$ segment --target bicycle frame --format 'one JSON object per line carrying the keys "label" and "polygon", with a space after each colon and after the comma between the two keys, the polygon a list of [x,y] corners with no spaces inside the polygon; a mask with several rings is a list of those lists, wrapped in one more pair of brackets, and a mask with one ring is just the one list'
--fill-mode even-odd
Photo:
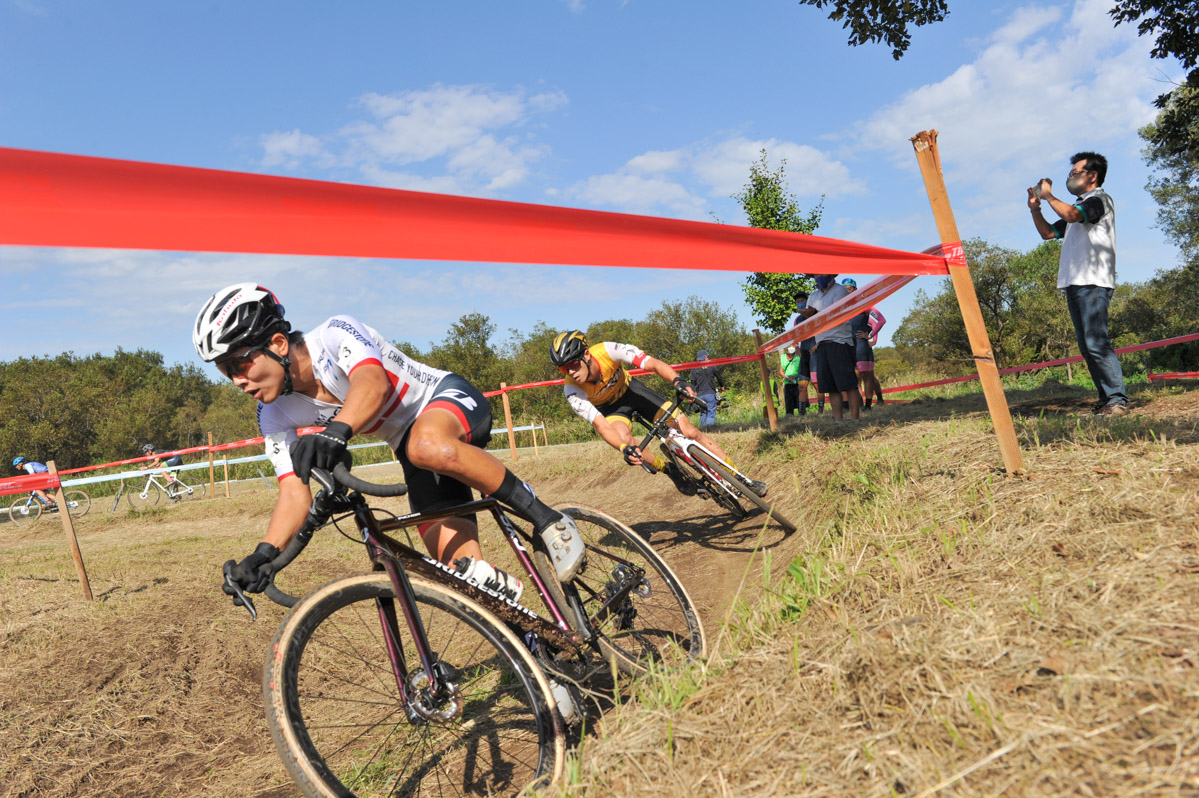
{"label": "bicycle frame", "polygon": [[[702,444],[686,436],[669,424],[672,416],[682,401],[682,394],[677,394],[675,399],[664,411],[655,422],[650,422],[637,413],[633,414],[634,419],[647,428],[648,432],[645,438],[640,442],[639,448],[644,452],[654,438],[660,440],[668,456],[675,460],[677,466],[680,462],[691,466],[704,476],[708,482],[722,490],[735,500],[741,497],[740,490],[704,464],[702,461],[691,456],[691,451],[696,448],[716,460],[721,460],[712,451]],[[730,469],[741,478],[746,476],[729,464]]]}
{"label": "bicycle frame", "polygon": [[144,498],[148,495],[151,483],[171,499],[175,496],[169,491],[167,486],[173,483],[176,483],[183,488],[179,493],[192,493],[194,488],[184,483],[176,477],[165,486],[156,479],[157,472],[152,472],[147,475],[147,481],[140,492],[140,496]]}
{"label": "bicycle frame", "polygon": [[[447,677],[438,670],[416,607],[416,599],[408,576],[409,572],[449,587],[471,599],[522,632],[525,644],[533,648],[541,639],[557,648],[564,656],[576,657],[593,637],[589,629],[574,630],[533,563],[525,543],[532,540],[510,521],[499,501],[490,497],[443,509],[379,520],[360,492],[349,495],[337,494],[324,498],[342,505],[323,517],[347,510],[352,512],[358,532],[375,567],[386,572],[394,590],[395,601],[376,599],[382,631],[397,684],[405,702],[410,702],[409,685],[411,675],[400,644],[401,629],[395,603],[399,605],[433,694],[444,695]],[[458,573],[455,569],[389,536],[386,532],[484,511],[490,511],[552,617],[549,621],[527,607]],[[624,601],[645,575],[643,568],[605,551],[605,555],[629,574],[624,584],[605,597],[594,617],[597,623],[605,620],[612,608]],[[313,522],[314,511],[319,518],[328,508],[319,506],[324,491],[317,494],[310,516],[286,551],[276,561],[276,571],[286,566],[307,544],[315,530],[325,524]],[[272,583],[265,592],[269,598],[285,606],[294,606],[299,600],[281,592]],[[242,599],[253,618],[257,616],[251,599],[235,587],[236,594]],[[233,583],[226,568],[227,585]]]}

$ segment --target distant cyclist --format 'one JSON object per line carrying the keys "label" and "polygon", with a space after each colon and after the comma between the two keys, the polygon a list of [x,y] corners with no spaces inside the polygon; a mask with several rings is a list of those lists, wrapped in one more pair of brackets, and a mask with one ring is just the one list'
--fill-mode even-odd
{"label": "distant cyclist", "polygon": [[[603,440],[622,453],[628,465],[641,465],[646,457],[632,436],[632,416],[634,411],[648,421],[655,421],[671,403],[627,373],[626,365],[654,372],[692,400],[697,396],[693,387],[668,364],[650,356],[631,344],[607,342],[590,345],[582,331],[574,330],[557,335],[550,348],[550,360],[565,377],[564,393],[571,406],[579,416],[592,425]],[[728,457],[709,435],[697,429],[683,414],[676,410],[671,426],[706,447],[722,460],[728,462]],[[654,454],[650,465],[668,475],[683,492],[688,486],[684,476],[676,471],[675,465]],[[760,496],[765,496],[767,487],[762,481],[752,481],[746,486]]]}
{"label": "distant cyclist", "polygon": [[[48,473],[48,467],[44,464],[39,462],[27,460],[24,456],[17,456],[12,462],[14,469],[24,472],[29,475]],[[52,508],[56,508],[57,506],[54,499],[41,490],[33,490],[32,493],[41,501]]]}
{"label": "distant cyclist", "polygon": [[178,473],[177,469],[183,465],[182,456],[177,454],[162,458],[169,450],[157,450],[152,443],[147,443],[142,448],[143,455],[153,455],[152,459],[139,466],[139,470],[159,469],[158,473],[162,476],[168,485],[176,480]]}
{"label": "distant cyclist", "polygon": [[[275,295],[253,282],[223,288],[204,303],[193,328],[193,343],[202,360],[215,363],[237,388],[258,401],[258,422],[279,481],[278,498],[262,543],[232,569],[232,579],[249,592],[263,592],[273,572],[271,562],[305,522],[311,500],[309,480],[314,467],[330,471],[339,463],[350,463],[347,442],[356,433],[376,435],[391,444],[402,466],[412,512],[427,512],[471,501],[471,487],[500,500],[533,523],[561,580],[571,580],[583,561],[584,547],[574,521],[539,501],[529,487],[484,449],[490,439],[492,420],[489,402],[463,377],[425,365],[408,357],[377,331],[348,315],[333,316],[306,334],[292,330]],[[474,514],[420,525],[419,534],[432,555],[482,584],[517,600],[523,585],[517,579],[484,563]],[[299,438],[297,429],[319,425],[323,430]]]}

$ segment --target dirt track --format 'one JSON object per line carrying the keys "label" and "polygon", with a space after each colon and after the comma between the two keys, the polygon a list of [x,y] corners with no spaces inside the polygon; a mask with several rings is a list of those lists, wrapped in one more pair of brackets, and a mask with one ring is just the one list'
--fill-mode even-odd
{"label": "dirt track", "polygon": [[[114,518],[97,503],[77,528],[96,600],[83,602],[57,518],[43,519],[31,528],[3,527],[0,614],[0,795],[121,796],[147,795],[288,796],[297,794],[274,750],[261,707],[260,673],[270,638],[284,610],[264,602],[257,625],[218,590],[220,563],[249,552],[265,525],[273,495],[262,489],[221,500],[161,509],[136,520],[122,510]],[[757,542],[775,546],[785,538],[778,526],[762,531],[759,515],[737,524],[712,503],[677,495],[666,480],[626,468],[597,443],[523,456],[515,470],[551,502],[580,501],[614,514],[650,538],[687,585],[711,636],[719,626]],[[280,581],[300,590],[341,574],[365,570],[358,546],[326,531]]]}

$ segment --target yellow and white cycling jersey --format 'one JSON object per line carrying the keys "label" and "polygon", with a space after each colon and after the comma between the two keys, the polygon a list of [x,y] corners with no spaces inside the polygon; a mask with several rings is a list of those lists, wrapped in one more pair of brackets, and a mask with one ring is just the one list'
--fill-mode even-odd
{"label": "yellow and white cycling jersey", "polygon": [[611,342],[600,342],[589,347],[588,352],[599,367],[601,375],[597,382],[581,384],[566,376],[564,386],[564,393],[573,410],[590,424],[601,414],[597,406],[608,405],[623,396],[628,389],[631,378],[625,366],[641,367],[648,356],[640,349],[630,344]]}

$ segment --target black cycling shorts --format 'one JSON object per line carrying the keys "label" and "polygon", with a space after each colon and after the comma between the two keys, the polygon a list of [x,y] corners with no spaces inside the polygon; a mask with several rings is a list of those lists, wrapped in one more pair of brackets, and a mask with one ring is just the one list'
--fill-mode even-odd
{"label": "black cycling shorts", "polygon": [[[464,378],[456,374],[449,374],[438,383],[432,397],[421,412],[422,415],[432,409],[445,409],[457,416],[466,432],[465,441],[483,450],[491,440],[492,415],[490,404],[480,391]],[[469,502],[474,499],[471,488],[458,480],[413,466],[407,455],[410,427],[395,453],[402,467],[405,481],[408,486],[409,504],[413,512],[432,511]],[[461,516],[475,522],[476,515]]]}
{"label": "black cycling shorts", "polygon": [[[597,406],[597,410],[609,421],[618,420],[632,427],[632,415],[635,411],[644,419],[651,422],[656,420],[671,402],[665,399],[635,378],[630,378],[629,385],[624,394],[611,402]],[[679,411],[677,408],[674,415],[678,415]]]}

